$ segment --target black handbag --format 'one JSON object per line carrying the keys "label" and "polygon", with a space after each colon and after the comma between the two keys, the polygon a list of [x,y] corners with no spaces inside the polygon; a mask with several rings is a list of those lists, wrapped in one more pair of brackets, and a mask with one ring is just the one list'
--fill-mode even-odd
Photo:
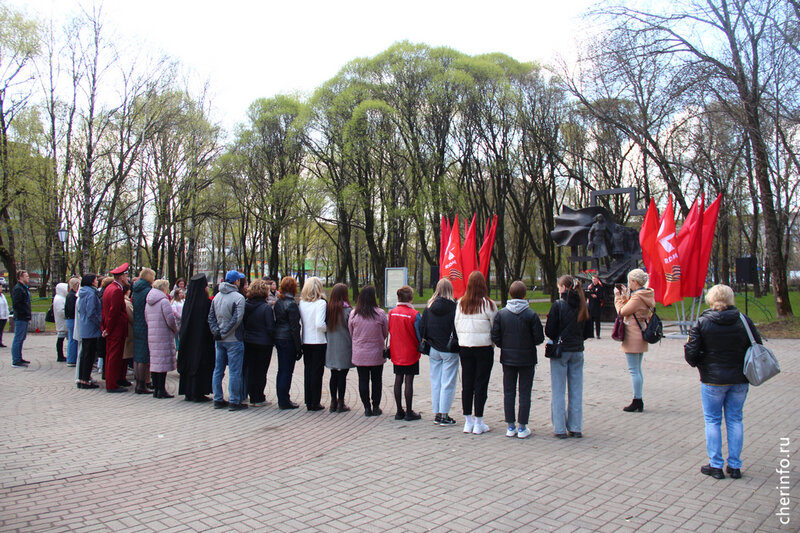
{"label": "black handbag", "polygon": [[423,339],[419,344],[418,349],[417,351],[421,353],[426,355],[430,355],[430,351],[431,347],[427,340]]}
{"label": "black handbag", "polygon": [[545,346],[545,357],[551,359],[558,359],[562,357],[562,349],[561,338],[559,337],[558,341],[554,342],[552,341],[548,341]]}
{"label": "black handbag", "polygon": [[389,345],[389,337],[387,337],[385,341],[385,346],[383,352],[383,358],[386,359],[390,359],[391,357],[391,353]]}
{"label": "black handbag", "polygon": [[45,320],[46,322],[53,323],[55,322],[54,311],[52,304],[51,306],[46,313]]}
{"label": "black handbag", "polygon": [[455,325],[451,333],[445,351],[448,353],[459,353],[460,348],[457,335],[455,331]]}

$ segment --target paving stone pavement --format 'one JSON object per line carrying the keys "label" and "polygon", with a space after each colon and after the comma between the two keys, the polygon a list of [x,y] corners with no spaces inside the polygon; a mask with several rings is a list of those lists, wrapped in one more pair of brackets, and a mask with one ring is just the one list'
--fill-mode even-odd
{"label": "paving stone pavement", "polygon": [[[9,348],[0,349],[0,531],[405,531],[757,531],[799,531],[800,427],[800,340],[770,341],[784,372],[762,387],[751,387],[746,405],[743,479],[715,480],[699,473],[699,467],[706,462],[698,373],[683,362],[682,340],[666,339],[645,356],[644,414],[620,411],[631,399],[630,379],[618,344],[608,339],[588,341],[585,354],[584,439],[557,440],[551,435],[549,366],[546,360],[537,367],[532,405],[532,437],[526,440],[505,438],[502,405],[502,368],[495,362],[485,417],[492,431],[480,436],[463,434],[459,393],[450,414],[461,423],[450,428],[432,425],[427,358],[415,383],[415,408],[424,413],[421,422],[395,421],[390,385],[393,381],[390,363],[384,369],[383,417],[366,418],[359,406],[355,371],[348,376],[347,404],[354,410],[345,414],[277,410],[274,392],[275,356],[268,379],[268,406],[234,413],[203,404],[75,388],[73,369],[55,361],[55,336],[29,335],[24,354],[32,363],[29,369],[11,368]],[[775,470],[783,459],[791,464],[782,490],[790,492],[787,525],[779,521],[781,479]],[[302,403],[302,366],[296,368],[291,397]],[[168,389],[177,392],[177,373],[168,376]]]}

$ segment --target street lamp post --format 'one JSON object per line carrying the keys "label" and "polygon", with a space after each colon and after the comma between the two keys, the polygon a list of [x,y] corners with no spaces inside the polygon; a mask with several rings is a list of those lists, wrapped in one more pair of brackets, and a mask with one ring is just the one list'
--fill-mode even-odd
{"label": "street lamp post", "polygon": [[66,242],[67,234],[67,230],[62,228],[57,230],[57,234],[59,241],[61,244],[61,269],[62,279],[66,277],[66,267],[65,252],[64,243]]}

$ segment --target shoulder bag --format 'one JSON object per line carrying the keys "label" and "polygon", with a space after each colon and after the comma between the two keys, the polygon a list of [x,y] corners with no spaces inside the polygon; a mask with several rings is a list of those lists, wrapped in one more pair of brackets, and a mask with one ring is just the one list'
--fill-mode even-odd
{"label": "shoulder bag", "polygon": [[751,345],[746,351],[745,355],[743,372],[751,385],[758,386],[775,376],[781,371],[777,360],[773,352],[768,348],[756,342],[748,323],[743,314],[740,313],[740,318],[747,332]]}
{"label": "shoulder bag", "polygon": [[618,315],[614,323],[611,336],[612,339],[620,342],[624,340],[625,328],[624,320],[622,316]]}
{"label": "shoulder bag", "polygon": [[635,314],[633,316],[642,332],[643,339],[650,344],[658,343],[663,337],[663,326],[661,320],[656,313],[655,308],[651,308],[652,313],[650,319],[645,324],[644,329]]}

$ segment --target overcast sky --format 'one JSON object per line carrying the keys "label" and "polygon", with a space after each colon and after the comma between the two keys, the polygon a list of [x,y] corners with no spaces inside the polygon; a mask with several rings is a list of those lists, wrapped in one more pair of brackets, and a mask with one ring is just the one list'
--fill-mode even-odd
{"label": "overcast sky", "polygon": [[[408,0],[397,2],[349,0],[279,1],[233,0],[229,2],[197,0],[106,0],[101,4],[107,28],[135,43],[178,59],[200,79],[209,81],[217,118],[227,129],[244,120],[247,107],[256,98],[296,92],[309,94],[319,85],[332,77],[351,59],[376,55],[400,40],[446,46],[471,55],[501,51],[520,61],[551,62],[558,54],[570,59],[574,53],[576,40],[592,29],[579,17],[593,2],[589,0],[448,1],[426,0]],[[8,0],[9,4],[46,19],[54,16],[56,25],[92,1],[64,0]]]}

